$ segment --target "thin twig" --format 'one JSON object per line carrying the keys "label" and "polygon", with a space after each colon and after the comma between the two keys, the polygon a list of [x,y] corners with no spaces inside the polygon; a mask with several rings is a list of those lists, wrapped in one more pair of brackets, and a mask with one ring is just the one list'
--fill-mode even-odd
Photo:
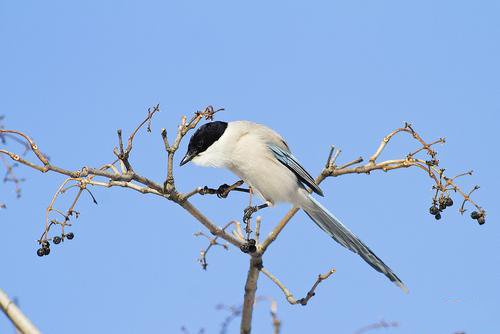
{"label": "thin twig", "polygon": [[354,334],[361,334],[365,333],[369,331],[375,330],[383,328],[394,328],[399,327],[399,323],[397,322],[387,322],[383,320],[380,321],[376,323],[372,324],[371,324],[361,328],[354,332]]}
{"label": "thin twig", "polygon": [[[217,245],[222,247],[226,250],[228,250],[228,245],[219,243],[218,240],[219,237],[217,236],[213,238],[209,236],[202,231],[200,231],[193,234],[196,236],[202,236],[206,238],[209,242],[208,246],[204,249],[200,251],[200,255],[199,256],[198,261],[202,267],[203,270],[206,270],[208,265],[206,257],[208,252],[213,246],[217,246]],[[222,228],[223,233],[224,232],[225,232],[227,228],[235,223],[235,221],[232,221],[228,223]]]}
{"label": "thin twig", "polygon": [[[215,110],[210,106],[188,118],[183,116],[173,141],[168,141],[166,129],[162,129],[161,133],[167,157],[165,182],[160,184],[135,172],[128,159],[132,150],[134,137],[141,127],[147,124],[147,131],[151,131],[151,119],[159,109],[158,105],[148,110],[148,115],[131,134],[125,148],[122,136],[122,131],[118,131],[118,147],[114,151],[122,167],[121,171],[112,164],[104,165],[100,168],[84,167],[78,170],[70,170],[51,164],[32,139],[22,132],[15,130],[7,130],[0,126],[0,139],[4,142],[6,137],[13,138],[35,154],[37,161],[33,162],[21,155],[2,148],[0,154],[4,161],[7,156],[13,161],[44,173],[51,171],[66,176],[67,180],[60,186],[47,209],[47,215],[44,233],[38,242],[48,241],[49,227],[60,224],[64,236],[64,227],[69,225],[69,217],[75,213],[74,208],[83,191],[89,191],[88,186],[113,187],[117,186],[131,189],[144,194],[152,194],[172,201],[179,205],[205,226],[214,237],[201,233],[211,241],[204,254],[212,246],[218,244],[219,238],[239,248],[247,244],[239,222],[234,222],[235,228],[231,233],[227,233],[225,228],[220,228],[211,221],[189,202],[189,198],[195,194],[212,193],[226,195],[231,191],[248,191],[235,184],[226,192],[208,188],[199,188],[184,194],[177,191],[174,181],[174,156],[186,134],[197,126],[202,119],[212,120],[215,113],[220,110]],[[360,164],[364,161],[361,157],[337,167],[336,163],[341,151],[331,146],[325,167],[316,179],[316,183],[320,184],[325,178],[351,174],[368,174],[378,170],[387,172],[393,170],[413,167],[423,171],[433,180],[435,192],[432,205],[438,203],[442,206],[445,200],[450,204],[449,197],[451,191],[463,197],[463,202],[459,212],[465,212],[464,205],[468,202],[477,208],[481,217],[481,222],[484,223],[485,211],[470,197],[477,187],[466,193],[455,183],[456,179],[469,173],[463,173],[451,178],[446,177],[443,169],[438,167],[439,161],[433,148],[435,144],[444,143],[444,137],[427,144],[415,130],[407,122],[404,127],[396,129],[385,136],[376,150],[365,165]],[[261,270],[277,284],[284,292],[286,297],[297,304],[305,305],[312,298],[319,283],[331,275],[333,270],[323,275],[319,275],[315,284],[304,298],[296,300],[279,280],[262,267],[262,256],[276,239],[299,209],[293,207],[281,220],[262,243],[257,242],[257,252],[250,254],[250,265],[246,279],[244,301],[241,311],[241,333],[250,333],[253,309],[259,274]],[[377,161],[391,139],[398,133],[408,133],[420,146],[402,158]],[[72,187],[79,188],[76,197],[67,211],[54,208],[55,199]],[[64,218],[63,222],[48,218],[52,211]],[[424,153],[431,157],[429,161],[415,156]],[[257,241],[260,235],[260,219],[256,227]],[[439,213],[443,210],[440,206]]]}
{"label": "thin twig", "polygon": [[285,285],[275,276],[271,273],[265,268],[261,268],[261,272],[279,287],[285,295],[288,302],[293,305],[300,305],[305,306],[309,301],[315,294],[315,291],[318,285],[323,281],[327,279],[334,273],[335,273],[335,269],[333,268],[324,274],[319,274],[317,279],[311,288],[307,293],[306,296],[297,300]]}

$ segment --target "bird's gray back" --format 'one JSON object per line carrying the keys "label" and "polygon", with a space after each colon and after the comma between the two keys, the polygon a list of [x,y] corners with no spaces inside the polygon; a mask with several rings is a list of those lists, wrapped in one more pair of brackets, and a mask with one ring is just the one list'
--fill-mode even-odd
{"label": "bird's gray back", "polygon": [[267,127],[259,124],[246,121],[239,121],[229,123],[228,129],[231,133],[238,134],[237,143],[234,147],[232,154],[232,161],[231,166],[226,166],[231,170],[256,190],[257,190],[264,199],[272,203],[285,202],[295,203],[299,185],[296,177],[292,172],[276,159],[274,155],[268,146],[270,143],[283,149],[289,151],[288,147],[283,139],[278,133]]}

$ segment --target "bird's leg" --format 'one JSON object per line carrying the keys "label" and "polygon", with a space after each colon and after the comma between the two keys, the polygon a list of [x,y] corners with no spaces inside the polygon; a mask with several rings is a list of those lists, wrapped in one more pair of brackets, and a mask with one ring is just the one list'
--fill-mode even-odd
{"label": "bird's leg", "polygon": [[250,185],[249,188],[249,207],[253,206],[252,205],[252,201],[253,189]]}
{"label": "bird's leg", "polygon": [[226,198],[231,191],[248,192],[249,192],[249,189],[241,188],[239,187],[245,182],[242,180],[240,180],[231,185],[225,184],[219,186],[218,189],[210,188],[206,186],[198,192],[202,195],[211,194],[215,194],[220,198]]}
{"label": "bird's leg", "polygon": [[250,224],[251,222],[251,217],[254,212],[254,208],[252,205],[252,201],[253,189],[250,185],[249,188],[249,203],[248,207],[244,210],[243,222],[245,223],[245,231],[247,235],[247,240],[249,240],[251,232],[252,232]]}
{"label": "bird's leg", "polygon": [[249,221],[254,213],[262,209],[269,207],[271,205],[267,202],[265,203],[260,205],[254,206],[248,206],[244,211],[244,216],[243,218],[244,222]]}
{"label": "bird's leg", "polygon": [[252,214],[273,204],[269,202],[260,205],[254,206],[248,206],[244,211],[244,215],[243,220],[245,224],[246,239],[246,243],[239,248],[245,253],[253,253],[257,250],[256,243],[257,243],[255,239],[250,239],[250,235],[252,232],[250,224],[251,222],[251,218]]}
{"label": "bird's leg", "polygon": [[254,253],[257,249],[256,244],[256,240],[249,238],[252,232],[251,227],[251,218],[254,213],[262,209],[272,205],[272,203],[268,201],[262,205],[252,206],[253,188],[249,185],[249,206],[244,209],[243,221],[245,225],[246,239],[246,243],[239,248],[245,253]]}
{"label": "bird's leg", "polygon": [[243,221],[246,225],[245,231],[248,237],[251,232],[252,232],[250,228],[250,221],[253,214],[258,211],[269,206],[268,202],[265,203],[260,205],[255,206],[251,206],[251,205],[244,209],[244,212]]}

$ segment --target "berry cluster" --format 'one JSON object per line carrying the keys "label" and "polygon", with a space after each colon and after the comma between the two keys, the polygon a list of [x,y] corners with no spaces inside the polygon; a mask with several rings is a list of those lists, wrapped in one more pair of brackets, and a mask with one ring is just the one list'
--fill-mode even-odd
{"label": "berry cluster", "polygon": [[[441,220],[441,214],[447,207],[451,207],[453,204],[453,200],[449,197],[445,196],[441,196],[438,200],[434,200],[433,205],[429,209],[430,214],[434,216],[436,220]],[[470,215],[472,219],[476,220],[482,226],[485,222],[485,212],[482,210],[478,211],[473,211]],[[462,206],[460,210],[461,214],[465,211]]]}
{"label": "berry cluster", "polygon": [[443,196],[441,197],[440,197],[438,201],[434,201],[433,205],[431,206],[429,210],[430,214],[434,216],[436,220],[440,220],[441,218],[441,212],[442,212],[448,207],[449,207],[453,206],[454,202],[453,202],[452,198]]}
{"label": "berry cluster", "polygon": [[[37,250],[37,255],[40,257],[45,256],[50,254],[50,244],[48,240],[44,240],[40,243],[42,247]],[[52,240],[52,241],[55,245],[60,244],[63,240],[65,238],[69,240],[71,240],[74,238],[74,234],[71,232],[67,234],[62,236],[63,237],[55,236]]]}
{"label": "berry cluster", "polygon": [[248,239],[246,244],[243,244],[240,248],[241,251],[245,253],[255,253],[257,249],[256,246],[256,240],[254,239]]}
{"label": "berry cluster", "polygon": [[44,240],[41,244],[42,247],[37,250],[37,255],[41,257],[50,254],[50,243],[46,240]]}
{"label": "berry cluster", "polygon": [[484,211],[476,212],[478,211],[473,211],[470,216],[471,216],[472,219],[477,220],[477,222],[481,225],[483,225],[485,222],[485,215]]}

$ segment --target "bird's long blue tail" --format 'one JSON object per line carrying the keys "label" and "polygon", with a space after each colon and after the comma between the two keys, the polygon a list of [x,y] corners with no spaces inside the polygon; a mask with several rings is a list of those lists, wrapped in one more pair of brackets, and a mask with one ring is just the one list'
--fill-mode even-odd
{"label": "bird's long blue tail", "polygon": [[303,209],[310,218],[324,231],[340,244],[350,250],[358,254],[377,271],[382,273],[398,286],[408,293],[408,291],[404,284],[390,268],[378,257],[360,240],[348,229],[331,213],[310,195],[307,194],[309,203],[303,206]]}

